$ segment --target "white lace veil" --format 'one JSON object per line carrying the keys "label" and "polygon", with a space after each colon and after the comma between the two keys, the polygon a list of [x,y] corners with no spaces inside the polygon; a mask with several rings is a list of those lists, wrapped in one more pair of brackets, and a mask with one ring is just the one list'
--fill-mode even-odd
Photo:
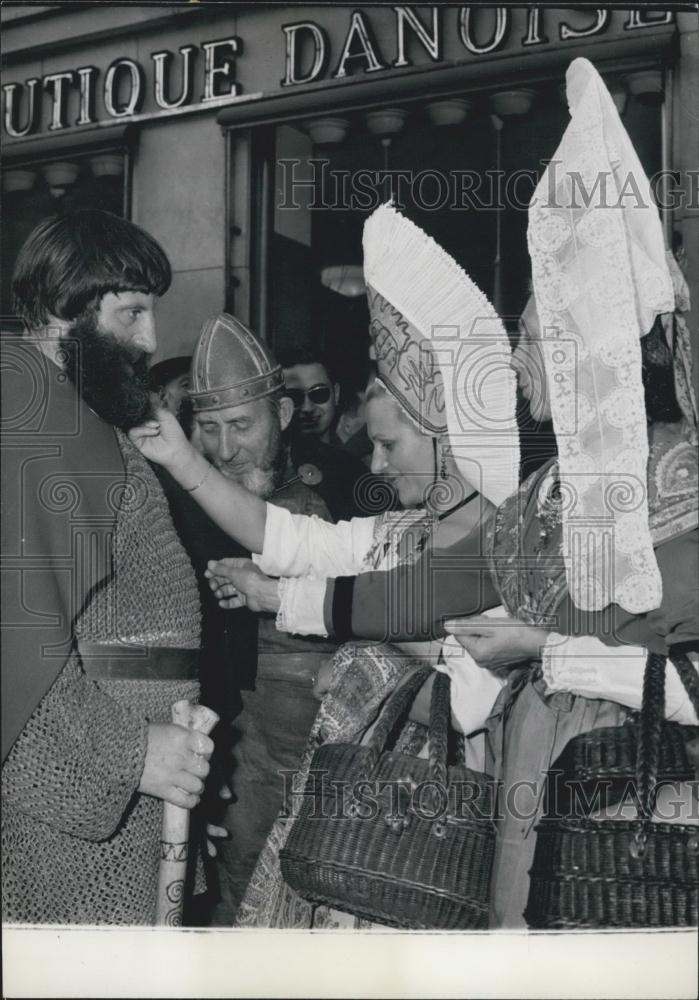
{"label": "white lace veil", "polygon": [[673,286],[667,266],[662,228],[649,183],[605,85],[589,60],[578,58],[567,68],[566,83],[571,120],[560,144],[537,187],[529,209],[528,239],[536,301],[541,323],[546,373],[559,456],[563,526],[563,551],[569,591],[574,603],[583,610],[600,610],[612,602],[635,614],[658,607],[663,590],[649,530],[646,480],[648,453],[647,425],[642,381],[640,338],[650,330],[656,314],[673,310]]}

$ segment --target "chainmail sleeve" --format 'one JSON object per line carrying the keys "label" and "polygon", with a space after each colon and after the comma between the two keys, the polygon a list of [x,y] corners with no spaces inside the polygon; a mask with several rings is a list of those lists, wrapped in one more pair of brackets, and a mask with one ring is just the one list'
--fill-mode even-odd
{"label": "chainmail sleeve", "polygon": [[2,781],[3,802],[40,822],[75,837],[96,841],[104,840],[115,832],[139,783],[144,764],[147,739],[147,720],[133,709],[116,701],[85,675],[76,656],[72,656],[22,731],[3,768]]}

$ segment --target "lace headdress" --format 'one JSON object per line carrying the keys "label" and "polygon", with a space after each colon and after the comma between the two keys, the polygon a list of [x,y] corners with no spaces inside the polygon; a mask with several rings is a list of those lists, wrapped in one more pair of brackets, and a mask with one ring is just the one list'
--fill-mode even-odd
{"label": "lace headdress", "polygon": [[569,591],[575,604],[583,610],[600,610],[612,602],[635,614],[658,607],[663,590],[649,530],[647,492],[648,437],[641,369],[640,338],[650,330],[657,314],[674,309],[673,287],[666,260],[662,228],[649,183],[603,81],[588,59],[573,60],[565,76],[571,121],[536,190],[529,209],[528,239],[536,301],[541,323],[546,373],[559,456],[563,517],[563,550]]}
{"label": "lace headdress", "polygon": [[451,256],[408,219],[386,203],[366,220],[363,234],[364,268],[371,319],[370,333],[375,347],[379,378],[422,432],[436,436],[447,435],[451,452],[463,478],[493,503],[499,504],[517,489],[519,472],[519,438],[516,420],[516,380],[510,365],[511,352],[507,333],[492,304]]}

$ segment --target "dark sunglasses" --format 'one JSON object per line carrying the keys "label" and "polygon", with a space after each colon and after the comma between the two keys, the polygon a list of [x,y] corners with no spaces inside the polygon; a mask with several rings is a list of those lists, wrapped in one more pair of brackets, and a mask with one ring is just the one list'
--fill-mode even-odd
{"label": "dark sunglasses", "polygon": [[328,402],[331,396],[331,388],[325,385],[317,385],[308,390],[304,390],[299,388],[287,388],[286,393],[291,399],[296,410],[303,405],[306,395],[314,404],[323,404]]}

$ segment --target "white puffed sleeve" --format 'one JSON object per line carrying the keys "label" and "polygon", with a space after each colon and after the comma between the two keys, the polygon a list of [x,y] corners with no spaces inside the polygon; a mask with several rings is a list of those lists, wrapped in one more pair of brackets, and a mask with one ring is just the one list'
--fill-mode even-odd
{"label": "white puffed sleeve", "polygon": [[372,545],[375,517],[358,518],[333,524],[314,516],[293,514],[285,509],[268,502],[263,550],[260,555],[253,555],[253,559],[267,575],[285,577],[313,576],[322,578],[355,575],[360,571],[364,558]]}
{"label": "white puffed sleeve", "polygon": [[[592,698],[613,701],[636,710],[641,709],[643,682],[647,654],[645,648],[634,646],[609,647],[593,636],[565,637],[551,632],[542,652],[542,670],[548,691],[566,691]],[[688,696],[673,664],[668,660],[666,671],[665,712],[667,719],[686,725],[697,725],[697,718]]]}
{"label": "white puffed sleeve", "polygon": [[324,602],[326,590],[326,578],[313,579],[308,577],[294,578],[283,578],[279,582],[280,607],[276,619],[276,628],[280,631],[301,635],[327,636],[324,619]]}

